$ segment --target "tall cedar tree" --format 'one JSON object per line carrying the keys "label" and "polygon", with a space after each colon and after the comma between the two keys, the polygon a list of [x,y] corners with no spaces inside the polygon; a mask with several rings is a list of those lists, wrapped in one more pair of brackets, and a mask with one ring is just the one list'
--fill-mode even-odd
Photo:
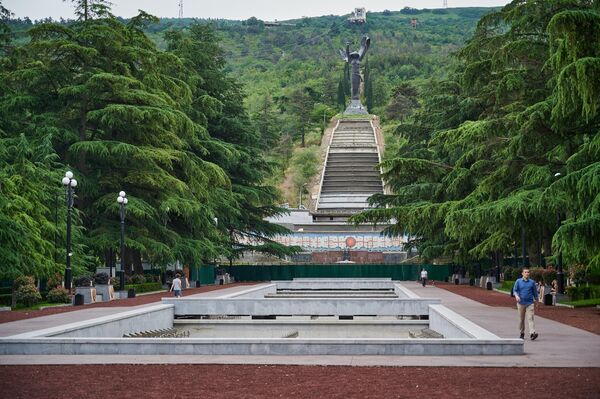
{"label": "tall cedar tree", "polygon": [[[272,165],[269,165],[261,155],[261,136],[243,108],[243,94],[240,86],[223,71],[225,64],[223,52],[211,27],[207,25],[195,24],[189,28],[189,33],[177,32],[169,32],[166,36],[169,51],[181,58],[191,73],[188,78],[192,92],[191,115],[202,115],[206,101],[216,102],[216,112],[207,115],[206,121],[212,140],[206,145],[209,150],[208,158],[222,166],[230,177],[232,184],[231,191],[215,189],[219,198],[213,204],[218,226],[224,233],[226,250],[225,254],[231,261],[246,251],[262,252],[278,256],[290,255],[299,249],[281,245],[270,239],[276,235],[290,232],[283,227],[266,222],[266,218],[286,211],[274,205],[277,195],[275,188],[264,184],[264,180],[271,172]],[[267,119],[259,123],[270,123]]]}
{"label": "tall cedar tree", "polygon": [[[423,108],[415,115],[413,124],[401,124],[396,131],[405,140],[398,153],[384,161],[385,176],[395,194],[374,197],[372,202],[388,208],[368,211],[354,218],[354,222],[398,220],[386,233],[391,234],[411,233],[425,260],[447,255],[458,261],[480,260],[491,256],[499,263],[502,257],[513,253],[523,232],[530,254],[538,252],[554,262],[558,248],[569,262],[581,262],[598,268],[598,226],[600,182],[598,178],[598,100],[600,93],[598,82],[598,49],[600,45],[598,10],[588,1],[559,1],[543,2],[518,0],[481,19],[473,38],[458,54],[462,64],[451,79],[443,82],[432,82],[422,95]],[[556,217],[558,212],[562,223],[557,232]],[[545,258],[537,257],[540,264]]]}

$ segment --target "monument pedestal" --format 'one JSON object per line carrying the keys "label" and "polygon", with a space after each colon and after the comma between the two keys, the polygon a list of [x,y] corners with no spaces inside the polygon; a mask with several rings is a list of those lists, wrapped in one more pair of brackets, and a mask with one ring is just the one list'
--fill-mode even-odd
{"label": "monument pedestal", "polygon": [[366,108],[362,105],[361,101],[357,99],[356,100],[352,99],[350,104],[346,109],[344,112],[344,115],[362,115],[360,114],[368,115],[368,112]]}

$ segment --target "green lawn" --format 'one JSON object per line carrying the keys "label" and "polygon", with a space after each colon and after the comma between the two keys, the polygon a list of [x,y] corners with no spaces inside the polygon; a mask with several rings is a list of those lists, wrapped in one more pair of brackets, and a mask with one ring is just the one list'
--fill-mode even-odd
{"label": "green lawn", "polygon": [[593,306],[600,305],[600,298],[594,298],[592,299],[588,299],[573,301],[563,301],[559,302],[559,303],[576,307],[576,308],[581,307],[589,307]]}
{"label": "green lawn", "polygon": [[65,305],[64,303],[57,303],[41,302],[37,304],[30,307],[27,307],[21,304],[17,304],[15,308],[11,310],[17,310],[21,311],[26,310],[24,311],[31,310],[38,310],[42,307],[51,307]]}

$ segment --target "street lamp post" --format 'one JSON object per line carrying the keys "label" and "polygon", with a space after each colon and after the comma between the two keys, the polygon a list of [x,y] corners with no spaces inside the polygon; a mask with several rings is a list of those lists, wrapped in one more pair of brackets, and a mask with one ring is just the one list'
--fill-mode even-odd
{"label": "street lamp post", "polygon": [[[564,294],[564,282],[563,263],[562,254],[559,248],[558,250],[557,263],[557,292],[560,294]],[[561,225],[561,214],[559,209],[556,214],[557,216],[557,230]],[[560,171],[553,176],[558,179],[561,175]]]}
{"label": "street lamp post", "polygon": [[300,188],[299,197],[299,204],[298,209],[303,209],[302,200],[302,194],[304,190],[308,183],[304,183]]}
{"label": "street lamp post", "polygon": [[120,207],[120,245],[121,249],[120,256],[120,261],[121,267],[119,279],[119,291],[125,291],[125,271],[124,267],[125,255],[125,248],[124,233],[125,223],[126,207],[128,200],[124,191],[120,191],[118,196],[117,201]]}
{"label": "street lamp post", "polygon": [[[559,248],[558,250],[557,265],[557,292],[560,294],[564,294],[564,282],[563,263],[562,254]],[[557,212],[557,228],[560,228],[561,222],[561,216],[560,212]]]}
{"label": "street lamp post", "polygon": [[71,249],[71,218],[74,199],[74,189],[77,185],[77,180],[73,178],[73,174],[71,171],[67,171],[63,177],[62,182],[66,189],[67,199],[67,226],[66,249],[66,256],[65,283],[65,287],[70,293],[71,289],[72,272],[71,265],[71,258],[72,254]]}

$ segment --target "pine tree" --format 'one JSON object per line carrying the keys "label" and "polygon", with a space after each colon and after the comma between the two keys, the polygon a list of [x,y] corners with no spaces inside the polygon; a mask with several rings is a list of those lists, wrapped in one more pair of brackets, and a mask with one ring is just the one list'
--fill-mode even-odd
{"label": "pine tree", "polygon": [[[206,144],[209,151],[208,158],[222,166],[227,173],[232,183],[231,190],[216,190],[214,199],[215,215],[222,234],[223,254],[232,261],[247,251],[261,252],[283,257],[296,252],[299,248],[282,246],[271,239],[274,235],[290,233],[288,229],[264,221],[266,217],[281,214],[284,210],[275,205],[277,194],[275,188],[264,184],[264,180],[272,173],[272,165],[268,164],[261,153],[261,137],[255,129],[243,106],[243,95],[239,85],[223,71],[225,65],[222,51],[212,28],[207,25],[196,24],[191,27],[189,35],[171,31],[167,36],[168,48],[189,66],[188,78],[192,91],[192,114],[197,116],[199,122],[205,121],[212,138]],[[272,129],[269,110],[270,106],[268,98],[263,105],[263,120],[258,116],[259,125],[266,129]],[[216,98],[220,100],[215,111],[202,116],[206,111],[205,101]]]}
{"label": "pine tree", "polygon": [[337,103],[338,109],[344,109],[346,106],[346,98],[344,85],[343,81],[338,82],[337,97]]}
{"label": "pine tree", "polygon": [[346,97],[350,97],[351,95],[351,85],[350,72],[350,68],[349,63],[345,62],[344,65],[343,76],[342,80],[344,85],[344,93]]}
{"label": "pine tree", "polygon": [[182,78],[189,75],[177,57],[162,52],[140,31],[140,24],[153,19],[144,13],[125,25],[113,18],[88,19],[67,27],[49,24],[38,25],[30,31],[31,41],[23,48],[24,58],[12,73],[15,90],[14,97],[28,98],[27,112],[45,117],[37,120],[39,130],[51,131],[53,144],[62,162],[72,164],[80,182],[76,204],[84,212],[82,221],[87,231],[87,244],[99,256],[104,256],[108,249],[119,250],[118,206],[114,196],[121,190],[126,191],[129,197],[126,238],[129,256],[125,265],[141,270],[142,256],[157,266],[178,260],[188,263],[209,253],[218,255],[218,233],[213,221],[214,211],[205,205],[216,202],[216,189],[229,190],[231,183],[223,169],[206,160],[207,147],[202,143],[210,138],[206,128],[191,120],[184,111],[191,106],[191,89]]}
{"label": "pine tree", "polygon": [[[399,234],[407,232],[416,237],[416,243],[424,260],[447,254],[457,261],[479,260],[492,257],[499,265],[502,255],[512,254],[524,231],[529,250],[541,242],[543,248],[553,238],[555,253],[559,251],[572,262],[581,262],[595,266],[598,261],[597,203],[598,199],[597,168],[598,107],[597,64],[598,51],[597,12],[586,1],[514,2],[482,19],[472,39],[459,53],[460,65],[453,76],[445,82],[431,82],[430,87],[421,94],[423,108],[414,115],[414,123],[399,124],[396,132],[402,139],[398,152],[384,161],[385,177],[395,194],[374,197],[372,202],[387,207],[366,212],[353,218],[355,222],[398,220],[386,233]],[[562,213],[563,222],[557,232],[556,212]]]}
{"label": "pine tree", "polygon": [[372,74],[368,62],[368,58],[366,59],[364,70],[364,76],[365,74],[364,82],[365,100],[365,104],[369,113],[372,113],[374,101],[373,96],[373,91]]}
{"label": "pine tree", "polygon": [[12,14],[9,10],[2,6],[2,2],[0,0],[0,56],[6,53],[8,46],[11,41],[11,30],[8,25],[8,21]]}
{"label": "pine tree", "polygon": [[63,0],[64,2],[69,1],[74,4],[75,14],[79,21],[87,21],[88,19],[110,17],[111,15],[111,3],[107,0]]}

